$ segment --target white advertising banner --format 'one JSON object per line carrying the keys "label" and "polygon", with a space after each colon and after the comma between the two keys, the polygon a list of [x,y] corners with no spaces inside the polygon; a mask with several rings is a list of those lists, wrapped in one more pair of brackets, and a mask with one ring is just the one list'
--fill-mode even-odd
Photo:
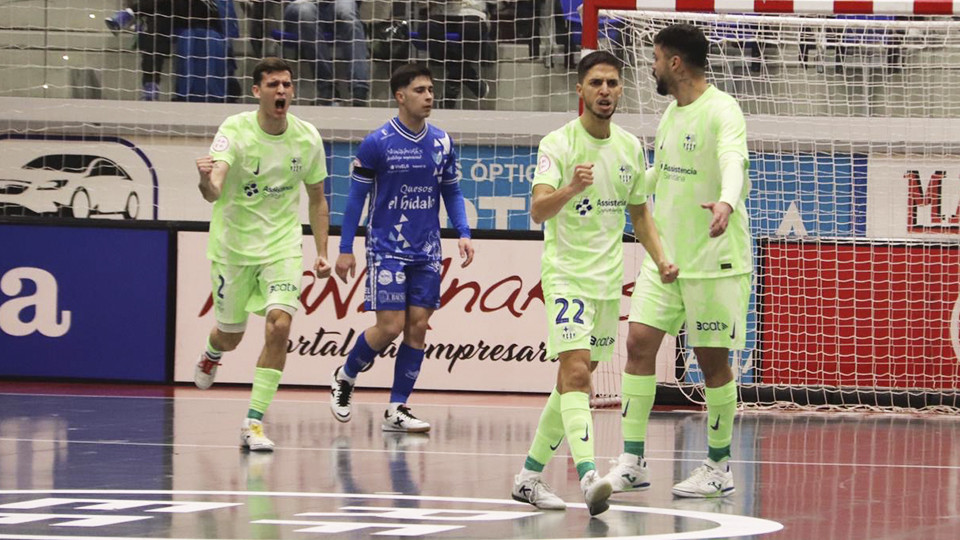
{"label": "white advertising banner", "polygon": [[[442,307],[432,316],[427,337],[427,354],[417,385],[420,389],[531,392],[549,392],[555,383],[557,364],[545,358],[546,321],[539,276],[542,241],[497,240],[474,240],[476,259],[470,267],[461,268],[455,239],[444,240],[444,273],[441,287]],[[328,386],[332,371],[344,361],[358,334],[374,323],[375,314],[362,311],[365,275],[364,258],[359,256],[357,276],[344,283],[334,278],[319,280],[306,270],[302,282],[301,307],[293,320],[283,384]],[[211,284],[206,256],[207,232],[180,232],[178,254],[175,381],[192,382],[194,366],[215,322],[210,300]],[[226,354],[217,376],[217,382],[251,383],[255,364],[263,344],[264,320],[252,314],[243,341],[237,350]],[[363,387],[390,388],[393,377],[393,358],[395,350],[391,345],[370,371],[360,376]],[[632,282],[642,257],[640,245],[627,243],[625,280]],[[668,346],[660,352],[665,364],[658,369],[662,378],[672,378],[672,349]],[[312,238],[304,238],[304,268],[311,266],[316,254]],[[624,356],[626,321],[622,322],[617,347],[620,360]],[[363,238],[356,239],[355,253],[363,254]],[[629,297],[623,297],[622,315],[629,313]],[[329,247],[334,254],[339,238],[331,237]]]}
{"label": "white advertising banner", "polygon": [[867,213],[867,236],[872,238],[895,239],[923,238],[928,239],[956,239],[960,229],[960,181],[960,160],[954,159],[935,160],[928,157],[913,158],[907,156],[894,158],[884,157],[869,157],[869,171]]}

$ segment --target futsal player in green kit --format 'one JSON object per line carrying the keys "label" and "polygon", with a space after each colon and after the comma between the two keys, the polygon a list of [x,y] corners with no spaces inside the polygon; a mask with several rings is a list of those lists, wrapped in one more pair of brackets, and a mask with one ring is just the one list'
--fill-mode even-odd
{"label": "futsal player in green kit", "polygon": [[204,390],[212,385],[224,352],[234,350],[243,337],[249,312],[266,317],[265,344],[258,359],[247,417],[241,430],[241,446],[254,451],[273,451],[274,444],[263,432],[262,419],[277,390],[284,366],[291,320],[298,307],[302,272],[302,233],[299,215],[300,183],[306,187],[309,217],[318,256],[312,267],[319,278],[327,278],[332,270],[327,258],[329,211],[323,188],[327,174],[323,144],[317,128],[287,112],[294,96],[293,69],[280,58],[265,58],[253,70],[253,94],[259,101],[259,109],[230,116],[221,124],[210,149],[210,155],[197,159],[201,192],[205,200],[214,203],[207,254],[211,262],[212,293],[217,324],[210,333],[206,348],[195,369],[195,385]]}
{"label": "futsal player in green kit", "polygon": [[622,379],[622,426],[624,452],[607,476],[617,492],[649,488],[647,467],[643,458],[646,427],[654,400],[656,354],[665,332],[674,335],[686,324],[687,345],[693,347],[705,378],[707,411],[708,457],[687,479],[673,486],[673,494],[679,497],[721,497],[734,493],[734,481],[728,465],[738,390],[728,360],[728,350],[744,348],[753,263],[752,244],[745,201],[750,189],[745,121],[741,110],[734,98],[706,82],[708,43],[701,30],[685,23],[666,27],[654,37],[654,74],[658,93],[676,98],[665,111],[656,132],[654,165],[647,173],[655,203],[654,217],[666,255],[684,270],[675,283],[664,284],[657,278],[656,265],[649,258],[643,263],[633,295],[627,343],[628,359]]}
{"label": "futsal player in green kit", "polygon": [[543,138],[539,147],[538,163],[533,182],[531,217],[538,223],[545,223],[542,263],[542,284],[548,320],[547,356],[560,358],[557,383],[544,408],[529,454],[520,473],[515,477],[512,498],[545,509],[563,509],[566,505],[541,479],[542,470],[566,437],[580,478],[581,488],[591,516],[606,511],[613,486],[596,472],[594,453],[595,437],[589,403],[591,375],[598,362],[611,360],[618,330],[623,269],[622,239],[628,210],[639,240],[657,264],[660,277],[666,284],[675,280],[679,269],[665,259],[643,189],[645,163],[643,149],[638,139],[610,121],[622,93],[620,61],[608,52],[598,51],[583,57],[579,63],[577,91],[584,104],[581,116]]}

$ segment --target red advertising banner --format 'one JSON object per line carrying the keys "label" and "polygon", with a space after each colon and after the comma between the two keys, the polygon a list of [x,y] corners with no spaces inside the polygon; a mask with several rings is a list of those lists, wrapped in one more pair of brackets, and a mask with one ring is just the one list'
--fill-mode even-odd
{"label": "red advertising banner", "polygon": [[960,249],[942,246],[838,245],[771,241],[766,247],[761,301],[763,348],[759,381],[765,384],[849,386],[877,388],[916,388],[935,389],[955,387],[960,368],[958,357],[958,295],[960,291]]}

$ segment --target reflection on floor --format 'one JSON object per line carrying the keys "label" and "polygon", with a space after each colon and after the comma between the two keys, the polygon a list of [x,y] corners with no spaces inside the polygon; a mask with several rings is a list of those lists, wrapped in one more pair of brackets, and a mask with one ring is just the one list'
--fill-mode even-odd
{"label": "reflection on floor", "polygon": [[[702,461],[707,437],[701,412],[654,412],[646,445],[653,487],[645,493],[614,495],[612,510],[592,520],[582,505],[576,474],[564,446],[545,471],[545,478],[571,506],[564,512],[544,512],[510,500],[511,479],[521,466],[545,397],[415,393],[414,412],[434,425],[430,435],[383,433],[379,427],[386,397],[382,392],[358,393],[352,422],[342,425],[331,417],[324,390],[281,390],[265,420],[266,434],[278,444],[272,455],[239,451],[239,428],[247,406],[248,390],[228,387],[201,392],[192,389],[3,384],[0,392],[0,538],[483,538],[667,538],[685,532],[684,538],[878,539],[906,538],[957,539],[960,523],[960,422],[957,418],[843,414],[749,413],[739,415],[733,447],[736,494],[725,500],[676,500],[669,488]],[[620,450],[619,415],[615,409],[595,412],[598,464],[602,473]]]}

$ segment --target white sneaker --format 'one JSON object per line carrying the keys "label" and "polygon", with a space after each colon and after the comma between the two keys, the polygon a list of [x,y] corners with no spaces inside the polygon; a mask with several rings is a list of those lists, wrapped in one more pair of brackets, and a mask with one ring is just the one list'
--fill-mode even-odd
{"label": "white sneaker", "polygon": [[194,380],[197,387],[202,390],[207,389],[213,385],[220,362],[211,359],[204,353],[202,353],[198,362],[195,367]]}
{"label": "white sneaker", "polygon": [[409,408],[404,405],[400,405],[393,413],[389,409],[385,412],[382,427],[383,431],[421,433],[430,431],[430,424],[415,417],[412,413]]}
{"label": "white sneaker", "polygon": [[351,403],[354,386],[346,381],[339,380],[338,375],[342,368],[342,366],[336,368],[332,375],[331,388],[331,411],[338,422],[348,422],[351,418]]}
{"label": "white sneaker", "polygon": [[672,493],[676,496],[681,497],[702,498],[723,497],[733,494],[735,490],[732,473],[730,471],[728,463],[717,463],[707,458],[702,465],[695,469],[687,479],[673,486]]}
{"label": "white sneaker", "polygon": [[606,478],[600,477],[596,470],[591,470],[584,475],[580,482],[581,487],[590,515],[594,516],[604,512],[609,508],[608,499],[612,495],[613,489],[612,485]]}
{"label": "white sneaker", "polygon": [[262,422],[248,418],[244,420],[240,436],[242,447],[247,448],[252,451],[259,451],[272,452],[274,448],[274,442],[269,439],[265,436],[263,431]]}
{"label": "white sneaker", "polygon": [[539,474],[524,477],[521,473],[515,476],[512,494],[512,498],[517,501],[530,504],[540,509],[549,510],[566,510],[566,503],[552,491],[549,485],[544,482]]}
{"label": "white sneaker", "polygon": [[647,465],[644,459],[636,455],[627,453],[624,453],[619,456],[618,460],[613,462],[615,464],[604,477],[611,483],[614,493],[633,491],[641,491],[649,489],[650,485]]}

